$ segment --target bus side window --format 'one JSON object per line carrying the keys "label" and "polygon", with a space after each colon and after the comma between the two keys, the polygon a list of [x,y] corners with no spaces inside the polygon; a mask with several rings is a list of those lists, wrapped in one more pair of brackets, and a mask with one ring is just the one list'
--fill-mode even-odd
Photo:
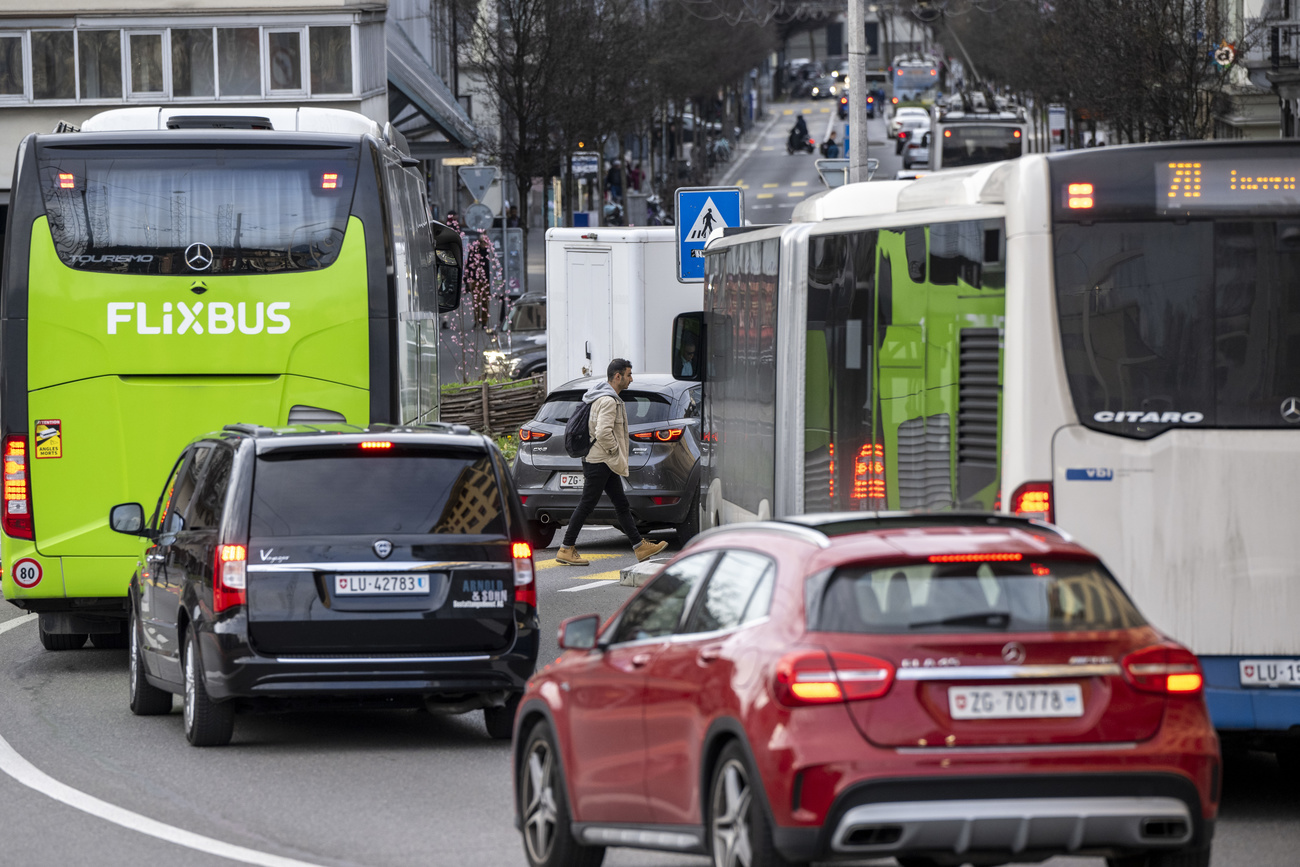
{"label": "bus side window", "polygon": [[915,283],[925,283],[927,276],[927,248],[926,227],[919,226],[905,228],[905,246],[909,277]]}

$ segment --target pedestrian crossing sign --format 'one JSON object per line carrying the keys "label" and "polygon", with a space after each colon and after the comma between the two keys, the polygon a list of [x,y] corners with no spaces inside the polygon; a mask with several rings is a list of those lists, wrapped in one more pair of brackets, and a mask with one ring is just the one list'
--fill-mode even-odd
{"label": "pedestrian crossing sign", "polygon": [[710,236],[716,231],[741,225],[743,221],[743,193],[738,187],[709,187],[705,188],[678,188],[676,195],[676,218],[678,237],[678,281],[683,282],[702,282],[704,278],[704,246]]}

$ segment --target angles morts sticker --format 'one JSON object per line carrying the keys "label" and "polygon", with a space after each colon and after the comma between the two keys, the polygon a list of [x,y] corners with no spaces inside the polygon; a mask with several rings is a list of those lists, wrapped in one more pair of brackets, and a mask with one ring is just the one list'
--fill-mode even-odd
{"label": "angles morts sticker", "polygon": [[36,458],[62,458],[62,421],[56,419],[36,420],[35,427],[35,443],[34,454]]}

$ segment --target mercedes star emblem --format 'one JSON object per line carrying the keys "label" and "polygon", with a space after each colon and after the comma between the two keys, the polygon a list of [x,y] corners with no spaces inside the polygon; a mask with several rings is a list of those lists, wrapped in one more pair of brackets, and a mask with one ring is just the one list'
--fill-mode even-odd
{"label": "mercedes star emblem", "polygon": [[379,540],[373,543],[373,548],[377,556],[382,559],[386,558],[392,553],[392,543],[387,540]]}
{"label": "mercedes star emblem", "polygon": [[1004,645],[1001,652],[1002,657],[1004,661],[1010,664],[1019,664],[1023,663],[1026,657],[1026,649],[1020,642],[1012,641]]}
{"label": "mercedes star emblem", "polygon": [[186,264],[192,269],[198,271],[205,270],[211,266],[214,257],[212,250],[207,244],[196,242],[186,248],[184,256]]}
{"label": "mercedes star emblem", "polygon": [[1300,398],[1292,396],[1286,399],[1282,403],[1280,409],[1281,415],[1284,420],[1289,423],[1294,424],[1300,423]]}

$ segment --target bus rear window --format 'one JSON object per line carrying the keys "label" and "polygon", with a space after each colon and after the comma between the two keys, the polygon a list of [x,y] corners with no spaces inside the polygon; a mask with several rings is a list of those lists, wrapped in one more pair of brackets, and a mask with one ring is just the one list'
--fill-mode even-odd
{"label": "bus rear window", "polygon": [[137,274],[194,276],[305,271],[327,267],[337,259],[345,231],[358,169],[356,149],[343,148],[294,152],[226,149],[134,149],[109,152],[44,148],[38,163],[48,222],[58,256],[67,266],[81,270]]}
{"label": "bus rear window", "polygon": [[1300,393],[1300,246],[1300,220],[1224,219],[1179,221],[1056,223],[1054,242],[1057,296],[1064,364],[1079,421],[1096,430],[1142,438],[1155,436],[1174,427],[1294,428],[1297,418],[1287,412]]}
{"label": "bus rear window", "polygon": [[1114,580],[1096,561],[1034,560],[1029,557],[1016,562],[916,563],[877,568],[855,567],[840,568],[828,581],[810,625],[812,631],[857,633],[1052,632],[1123,629],[1141,626],[1146,622]]}
{"label": "bus rear window", "polygon": [[250,527],[253,538],[381,534],[477,534],[506,535],[504,503],[489,456],[485,453],[434,451],[399,446],[390,450],[362,452],[357,446],[326,451],[276,451],[257,457]]}
{"label": "bus rear window", "polygon": [[943,129],[940,144],[942,148],[942,167],[947,168],[981,164],[1016,158],[1022,154],[1022,141],[1019,128],[1007,126],[962,126],[954,124]]}

